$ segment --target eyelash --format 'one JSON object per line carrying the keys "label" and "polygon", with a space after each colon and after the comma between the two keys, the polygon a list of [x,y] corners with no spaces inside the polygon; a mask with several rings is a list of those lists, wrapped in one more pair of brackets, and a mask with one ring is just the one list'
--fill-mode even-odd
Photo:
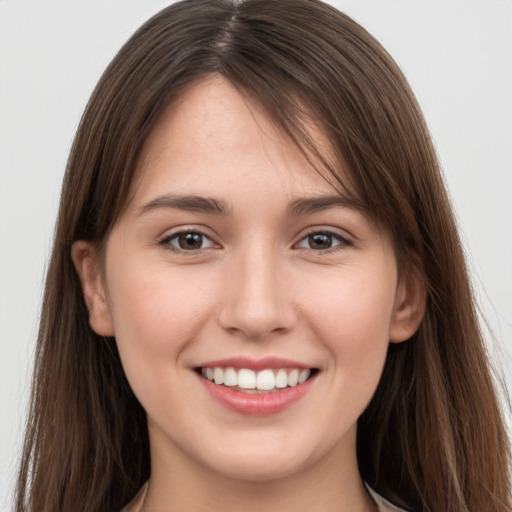
{"label": "eyelash", "polygon": [[[339,234],[329,230],[312,230],[301,238],[299,242],[294,246],[297,247],[312,250],[316,253],[322,254],[322,255],[331,253],[340,250],[342,250],[353,245],[351,241]],[[318,235],[328,237],[333,241],[337,241],[336,245],[330,247],[325,249],[321,249],[315,250],[311,248],[305,247],[300,247],[300,244],[307,240],[307,239]]]}
{"label": "eyelash", "polygon": [[[204,233],[200,230],[196,229],[189,229],[173,233],[164,237],[158,243],[163,246],[167,249],[178,253],[190,255],[197,254],[199,251],[213,247],[216,245],[209,236]],[[172,242],[175,238],[177,241],[180,236],[186,236],[189,235],[197,235],[201,237],[202,241],[209,240],[209,247],[201,247],[197,249],[184,249],[178,246],[172,244]]]}
{"label": "eyelash", "polygon": [[[157,243],[174,252],[189,255],[193,255],[205,249],[208,249],[216,246],[215,242],[207,235],[200,230],[196,229],[184,230],[166,236]],[[328,254],[354,245],[351,241],[337,233],[327,230],[313,230],[302,237],[298,243],[294,244],[294,248],[306,249],[321,254]],[[185,249],[176,245],[171,242],[176,239],[178,241],[180,236],[187,236],[194,235],[201,237],[201,243],[208,241],[209,245],[206,247],[202,247],[195,249]],[[336,245],[323,249],[316,250],[310,247],[301,246],[302,243],[315,236],[321,236],[328,237],[331,242],[336,241]]]}

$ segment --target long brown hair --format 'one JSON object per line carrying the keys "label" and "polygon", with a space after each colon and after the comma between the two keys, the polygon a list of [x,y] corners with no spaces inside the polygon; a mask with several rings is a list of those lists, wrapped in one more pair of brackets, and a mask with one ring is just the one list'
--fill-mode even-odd
{"label": "long brown hair", "polygon": [[[146,417],[124,376],[114,338],[99,338],[88,325],[88,313],[70,254],[72,242],[80,239],[102,244],[126,203],[142,146],[163,109],[188,84],[210,74],[221,74],[244,93],[257,100],[306,153],[321,156],[308,136],[307,119],[313,117],[327,134],[337,155],[348,164],[352,180],[371,217],[393,233],[399,263],[422,276],[429,296],[425,316],[419,330],[408,342],[390,345],[382,379],[370,405],[359,420],[357,445],[360,474],[374,489],[398,505],[413,511],[498,512],[510,511],[509,446],[478,322],[461,244],[429,134],[416,101],[400,70],[384,49],[358,24],[332,7],[315,0],[186,0],[164,9],[139,29],[114,58],[94,91],[79,126],[67,166],[40,322],[31,404],[16,499],[16,510],[37,512],[120,510],[133,496],[150,474],[149,446]],[[333,166],[325,163],[331,180],[344,187]]]}

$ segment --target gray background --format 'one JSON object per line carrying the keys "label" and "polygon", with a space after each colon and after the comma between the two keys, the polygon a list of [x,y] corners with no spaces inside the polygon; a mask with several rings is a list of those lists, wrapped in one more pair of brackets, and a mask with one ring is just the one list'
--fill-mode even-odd
{"label": "gray background", "polygon": [[[30,372],[45,265],[49,254],[61,180],[73,136],[86,101],[105,66],[128,37],[148,17],[169,3],[161,0],[57,1],[0,0],[0,512],[11,510],[10,501],[27,402]],[[400,64],[418,96],[434,138],[442,162],[467,251],[475,289],[492,334],[488,334],[490,350],[497,363],[499,373],[512,389],[512,232],[510,225],[512,214],[512,6],[511,0],[340,0],[331,2],[355,18],[379,39]]]}

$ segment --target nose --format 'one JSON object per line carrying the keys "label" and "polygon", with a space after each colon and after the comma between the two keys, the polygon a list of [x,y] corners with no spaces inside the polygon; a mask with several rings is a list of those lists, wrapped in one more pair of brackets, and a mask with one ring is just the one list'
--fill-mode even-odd
{"label": "nose", "polygon": [[279,256],[270,252],[249,249],[245,253],[234,259],[226,269],[224,294],[219,313],[219,322],[222,328],[234,334],[253,340],[262,340],[272,335],[287,332],[292,328],[296,320],[296,314],[282,263]]}

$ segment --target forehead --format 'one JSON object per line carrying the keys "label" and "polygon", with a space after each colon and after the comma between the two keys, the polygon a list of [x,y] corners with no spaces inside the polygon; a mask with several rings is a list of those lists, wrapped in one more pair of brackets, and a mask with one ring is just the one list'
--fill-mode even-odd
{"label": "forehead", "polygon": [[314,152],[299,148],[258,102],[241,93],[227,80],[218,76],[212,76],[189,86],[168,105],[145,143],[138,165],[138,177],[136,189],[138,195],[156,194],[160,188],[173,188],[176,193],[189,192],[178,188],[193,188],[196,193],[210,193],[211,187],[222,181],[228,191],[228,184],[236,184],[243,180],[250,186],[257,186],[261,181],[272,182],[287,189],[292,195],[305,194],[339,193],[340,189],[335,187],[325,171],[325,162],[333,162],[345,182],[351,178],[343,169],[343,162],[334,162],[333,152],[327,137],[313,120],[308,121],[305,127],[308,137],[314,142]]}

